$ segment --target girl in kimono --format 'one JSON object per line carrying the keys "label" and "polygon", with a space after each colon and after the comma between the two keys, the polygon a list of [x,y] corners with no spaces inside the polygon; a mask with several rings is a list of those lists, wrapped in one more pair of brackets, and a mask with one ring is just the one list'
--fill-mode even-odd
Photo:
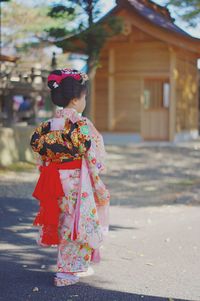
{"label": "girl in kimono", "polygon": [[70,69],[54,70],[48,77],[48,85],[51,90],[51,97],[53,104],[63,108],[58,110],[53,118],[40,124],[35,130],[31,138],[31,146],[34,152],[39,154],[39,164],[40,176],[34,191],[33,196],[39,200],[40,208],[33,224],[39,227],[37,243],[42,247],[57,246],[58,250],[57,265],[57,269],[54,281],[55,286],[63,286],[78,283],[81,273],[86,272],[91,262],[100,262],[99,248],[102,243],[104,235],[108,230],[108,212],[110,196],[108,191],[98,175],[105,169],[104,162],[105,151],[102,137],[90,120],[81,115],[85,107],[86,103],[87,86],[88,78],[86,74]]}

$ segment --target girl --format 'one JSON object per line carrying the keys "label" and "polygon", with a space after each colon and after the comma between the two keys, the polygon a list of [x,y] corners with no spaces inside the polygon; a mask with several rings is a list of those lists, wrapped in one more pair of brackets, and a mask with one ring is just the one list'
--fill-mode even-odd
{"label": "girl", "polygon": [[88,270],[90,262],[100,262],[99,248],[103,240],[103,236],[108,230],[108,212],[110,196],[108,191],[98,175],[104,170],[104,164],[103,162],[105,154],[104,146],[102,137],[91,122],[85,117],[81,116],[86,104],[86,99],[88,78],[86,74],[70,69],[54,70],[48,77],[48,85],[51,90],[51,99],[54,104],[64,108],[57,111],[55,117],[48,121],[40,124],[31,137],[31,146],[34,152],[39,153],[40,163],[40,177],[32,195],[40,201],[40,209],[35,219],[33,224],[39,227],[39,235],[37,241],[39,245],[45,247],[54,245],[58,246],[57,271],[54,281],[56,286],[63,286],[73,284],[79,281],[79,275]]}

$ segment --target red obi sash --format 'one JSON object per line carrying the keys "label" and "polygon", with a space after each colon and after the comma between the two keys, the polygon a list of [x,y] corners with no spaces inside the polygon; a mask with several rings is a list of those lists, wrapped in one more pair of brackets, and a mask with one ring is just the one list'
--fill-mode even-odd
{"label": "red obi sash", "polygon": [[60,210],[59,205],[57,201],[65,195],[63,190],[62,185],[60,178],[59,169],[74,169],[81,168],[82,160],[80,159],[62,163],[56,163],[52,162],[47,166],[41,166],[40,169],[41,173],[39,179],[37,183],[34,191],[32,195],[40,201],[40,209],[33,223],[33,225],[39,226],[43,226],[43,233],[41,242],[47,245],[51,245],[58,244],[59,242],[58,227]]}

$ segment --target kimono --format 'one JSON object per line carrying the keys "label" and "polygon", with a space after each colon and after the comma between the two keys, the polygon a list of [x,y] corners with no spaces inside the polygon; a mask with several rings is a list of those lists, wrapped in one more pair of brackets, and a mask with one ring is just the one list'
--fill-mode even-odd
{"label": "kimono", "polygon": [[[34,152],[39,153],[39,169],[43,171],[33,194],[40,202],[40,210],[35,219],[34,224],[39,227],[37,242],[40,246],[46,247],[52,245],[56,245],[58,249],[57,268],[57,272],[86,272],[91,261],[96,262],[100,262],[99,249],[103,241],[104,235],[108,232],[109,220],[109,207],[110,195],[104,184],[99,176],[105,169],[104,161],[105,157],[105,151],[102,137],[90,120],[85,117],[80,116],[76,110],[72,108],[66,108],[57,111],[55,117],[45,122],[41,123],[32,135],[30,144]],[[55,219],[56,213],[58,218],[57,228],[53,228],[52,234],[57,229],[58,237],[59,240],[45,240],[46,234],[52,230],[51,225],[46,226],[42,221]],[[56,188],[59,192],[51,201],[49,200]],[[38,193],[38,186],[44,197],[43,202]],[[49,180],[57,171],[59,179],[53,177],[50,183]],[[51,215],[47,210],[52,206]],[[70,167],[70,163],[74,164],[72,170]],[[48,174],[46,178],[44,176],[48,169]]]}

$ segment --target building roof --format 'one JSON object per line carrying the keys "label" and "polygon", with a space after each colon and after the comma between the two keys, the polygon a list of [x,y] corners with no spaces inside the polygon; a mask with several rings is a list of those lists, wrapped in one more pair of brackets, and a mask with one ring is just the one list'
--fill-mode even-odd
{"label": "building roof", "polygon": [[151,1],[150,1],[127,0],[131,5],[137,12],[139,14],[154,24],[163,28],[166,29],[179,33],[186,36],[190,36],[190,35],[174,24],[174,20],[171,16],[170,13],[167,8],[158,5]]}
{"label": "building roof", "polygon": [[117,15],[123,9],[132,14],[131,18],[132,24],[147,33],[155,37],[172,45],[180,47],[195,53],[199,56],[200,54],[200,39],[193,37],[180,28],[174,23],[174,19],[172,18],[168,9],[157,4],[150,0],[116,0],[116,6],[103,18],[106,18],[110,15]]}
{"label": "building roof", "polygon": [[[192,52],[196,54],[199,58],[200,52],[200,39],[191,36],[175,24],[174,25],[174,20],[171,16],[169,10],[165,7],[159,5],[150,0],[116,0],[116,6],[112,9],[103,17],[97,22],[103,23],[110,16],[115,16],[119,15],[124,10],[129,13],[129,15],[132,25],[143,31],[148,34],[160,40]],[[67,41],[76,46],[75,48],[79,48],[78,52],[84,52],[85,48],[84,44],[79,38],[79,34],[63,40],[63,42]],[[66,43],[66,46],[62,43],[64,50],[69,51],[72,49]]]}

